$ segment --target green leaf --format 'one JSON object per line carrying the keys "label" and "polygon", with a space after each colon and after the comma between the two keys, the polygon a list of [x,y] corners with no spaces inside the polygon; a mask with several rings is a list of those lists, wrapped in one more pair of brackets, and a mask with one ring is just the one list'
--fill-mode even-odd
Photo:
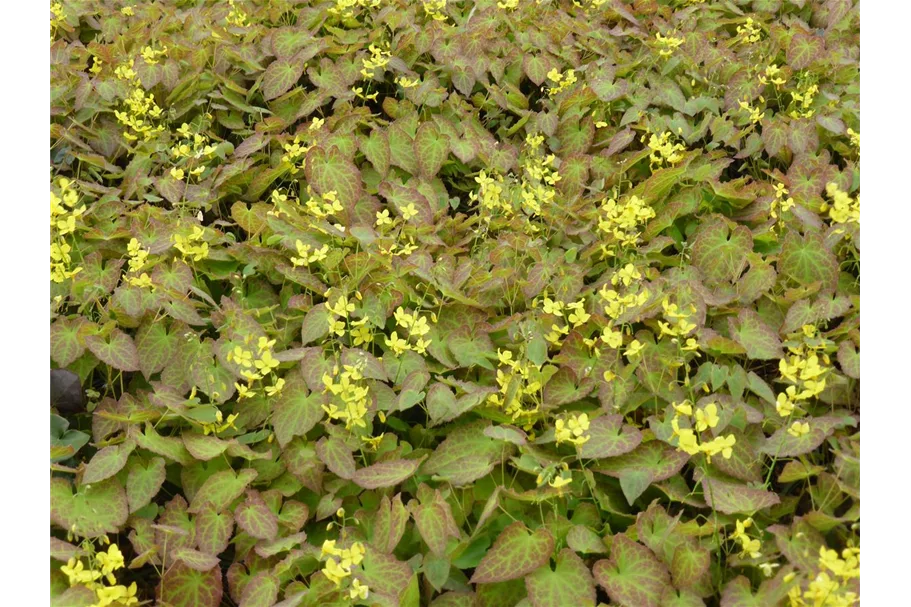
{"label": "green leaf", "polygon": [[139,371],[139,357],[137,349],[132,339],[126,334],[118,329],[114,329],[107,337],[96,335],[86,336],[85,341],[87,347],[98,359],[116,369],[123,371]]}
{"label": "green leaf", "polygon": [[623,493],[630,505],[653,483],[668,479],[677,474],[689,459],[689,455],[660,441],[654,440],[640,445],[630,453],[618,457],[599,460],[594,470],[619,479]]}
{"label": "green leaf", "polygon": [[389,170],[391,159],[391,154],[388,135],[384,130],[376,128],[371,131],[369,137],[361,140],[361,149],[368,161],[372,164],[374,168],[382,177],[386,176]]}
{"label": "green leaf", "polygon": [[408,520],[408,513],[402,503],[401,494],[397,494],[392,500],[384,494],[379,506],[372,530],[371,546],[383,553],[391,553],[396,547],[404,534]]}
{"label": "green leaf", "polygon": [[302,28],[284,27],[275,30],[272,34],[271,39],[271,43],[272,49],[278,59],[288,59],[313,40],[313,36],[306,30]]}
{"label": "green leaf", "polygon": [[194,463],[194,459],[179,438],[160,436],[151,424],[147,424],[144,433],[136,435],[136,441],[138,446],[182,465],[188,466]]}
{"label": "green leaf", "polygon": [[412,476],[420,466],[426,456],[416,459],[402,459],[380,462],[356,471],[352,479],[357,485],[366,489],[372,489],[392,487],[401,483]]}
{"label": "green leaf", "polygon": [[118,445],[105,447],[98,451],[86,466],[80,484],[85,485],[96,483],[107,479],[118,473],[126,464],[130,454],[135,448],[135,442],[129,441]]}
{"label": "green leaf", "polygon": [[634,427],[623,423],[623,416],[618,414],[610,414],[601,416],[591,421],[587,434],[591,437],[579,450],[579,457],[586,459],[599,459],[619,456],[634,450],[642,442],[642,433]]}
{"label": "green leaf", "polygon": [[574,372],[569,367],[561,367],[545,384],[543,392],[543,399],[545,407],[554,408],[581,400],[587,396],[594,389],[594,384],[591,380],[585,379],[579,382]]}
{"label": "green leaf", "polygon": [[665,589],[670,583],[670,576],[666,568],[649,549],[631,540],[623,534],[616,534],[613,539],[610,558],[596,562],[593,569],[594,578],[607,592],[611,600],[624,607],[659,607],[661,598]]}
{"label": "green leaf", "polygon": [[262,82],[262,91],[264,99],[267,101],[278,97],[291,89],[301,76],[306,65],[304,62],[295,61],[292,57],[291,59],[279,59],[271,63],[266,70]]}
{"label": "green leaf", "polygon": [[523,71],[534,84],[539,87],[545,82],[547,72],[551,69],[550,63],[544,55],[534,55],[530,53],[525,53],[523,59]]}
{"label": "green leaf", "polygon": [[860,379],[860,355],[853,342],[847,340],[840,343],[837,355],[837,359],[844,374],[855,379]]}
{"label": "green leaf", "polygon": [[388,602],[380,604],[399,605],[400,599],[408,587],[413,575],[411,567],[407,564],[397,560],[394,556],[380,552],[368,550],[361,565],[363,572],[364,582],[370,589],[371,596],[376,599],[381,598]]}
{"label": "green leaf", "polygon": [[257,491],[248,490],[246,500],[238,506],[234,513],[234,518],[238,527],[251,536],[258,539],[270,541],[274,540],[278,532],[278,517],[269,508]]}
{"label": "green leaf", "polygon": [[197,513],[202,511],[205,507],[210,506],[219,512],[225,509],[241,495],[249,484],[257,475],[257,470],[246,468],[237,473],[232,469],[217,472],[207,479],[197,492],[187,510],[191,513]]}
{"label": "green leaf", "polygon": [[555,543],[554,537],[546,528],[542,527],[530,533],[523,522],[515,522],[504,528],[476,568],[470,580],[472,584],[501,582],[522,577],[547,563],[554,549]]}
{"label": "green leaf", "polygon": [[476,332],[471,328],[465,326],[451,333],[447,345],[460,366],[469,367],[476,365],[491,370],[496,369],[490,360],[496,357],[496,350],[488,335],[482,332]]}
{"label": "green leaf", "polygon": [[738,224],[731,228],[726,220],[719,216],[714,216],[703,221],[696,233],[691,260],[710,283],[728,283],[737,280],[745,267],[748,254],[752,251],[753,241],[749,228]]}
{"label": "green leaf", "polygon": [[449,138],[441,133],[436,125],[431,122],[424,122],[418,129],[414,141],[414,151],[421,175],[426,179],[434,178],[450,153]]}
{"label": "green leaf", "polygon": [[307,180],[319,194],[324,194],[330,191],[335,191],[340,203],[350,212],[361,197],[363,191],[360,171],[350,160],[344,157],[342,153],[337,147],[333,146],[327,150],[316,145],[307,153],[306,172]]}
{"label": "green leaf", "polygon": [[778,336],[762,319],[753,309],[740,309],[736,319],[728,318],[728,322],[732,338],[746,350],[748,358],[756,360],[766,360],[779,359],[783,356],[782,343]]}
{"label": "green leaf", "polygon": [[321,438],[316,445],[316,452],[320,460],[335,474],[341,478],[349,480],[354,477],[356,469],[356,465],[351,448],[340,439],[333,436]]}
{"label": "green leaf", "polygon": [[196,539],[199,550],[207,554],[216,555],[221,553],[228,547],[234,528],[234,518],[230,511],[220,513],[208,506],[195,516]]}
{"label": "green leaf", "polygon": [[308,392],[304,382],[297,377],[287,379],[283,390],[273,401],[273,426],[278,443],[283,448],[296,436],[305,436],[324,416],[324,411],[321,406],[323,399],[322,395]]}
{"label": "green leaf", "polygon": [[160,604],[165,604],[174,607],[219,607],[223,596],[222,574],[220,568],[216,567],[208,571],[196,571],[182,562],[176,562],[165,571],[157,591],[157,598]]}
{"label": "green leaf", "polygon": [[97,604],[98,600],[94,591],[85,586],[78,585],[69,588],[60,595],[52,597],[51,604],[52,607],[90,607]]}
{"label": "green leaf", "polygon": [[545,565],[526,576],[525,581],[528,596],[533,607],[560,607],[566,605],[582,607],[594,607],[596,600],[596,593],[593,578],[586,564],[571,549],[564,549],[556,556],[556,568],[552,571],[550,565]]}
{"label": "green leaf", "polygon": [[154,457],[146,465],[136,459],[130,464],[126,484],[126,493],[130,513],[134,513],[149,504],[159,491],[165,479],[166,474],[164,458]]}
{"label": "green leaf", "polygon": [[815,232],[809,232],[802,237],[794,232],[789,232],[784,240],[778,262],[778,272],[803,286],[807,286],[820,281],[823,289],[835,288],[838,278],[838,262],[834,255],[826,248],[822,236]]}
{"label": "green leaf", "polygon": [[75,495],[70,481],[59,476],[51,479],[51,522],[67,531],[73,531],[79,536],[93,538],[107,533],[116,534],[128,518],[128,507],[126,494],[120,482],[115,478],[91,485],[78,486]]}
{"label": "green leaf", "polygon": [[246,584],[241,595],[240,607],[270,607],[275,606],[281,586],[277,576],[271,572],[267,570],[255,574]]}

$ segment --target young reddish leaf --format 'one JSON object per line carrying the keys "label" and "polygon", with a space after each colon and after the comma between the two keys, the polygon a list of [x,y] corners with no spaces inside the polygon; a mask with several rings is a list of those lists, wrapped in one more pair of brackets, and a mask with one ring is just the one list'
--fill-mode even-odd
{"label": "young reddish leaf", "polygon": [[53,607],[90,607],[97,604],[97,597],[94,591],[85,586],[77,585],[66,589],[62,594],[51,598]]}
{"label": "young reddish leaf", "polygon": [[316,452],[320,460],[335,474],[341,478],[349,480],[354,477],[356,469],[356,464],[354,459],[352,450],[340,439],[332,436],[321,438],[316,445]]}
{"label": "young reddish leaf", "polygon": [[396,486],[412,476],[427,456],[416,459],[402,459],[380,462],[356,471],[352,479],[356,484],[366,489],[375,489]]}
{"label": "young reddish leaf", "polygon": [[233,514],[238,527],[251,536],[255,538],[270,541],[274,539],[278,532],[278,519],[275,513],[271,511],[257,491],[248,490],[246,500],[239,505]]}
{"label": "young reddish leaf", "polygon": [[160,457],[154,457],[145,465],[136,459],[130,464],[126,485],[126,492],[130,514],[149,504],[157,494],[166,477],[166,464],[164,459]]}
{"label": "young reddish leaf", "polygon": [[753,309],[741,309],[736,319],[728,317],[728,321],[731,337],[746,350],[748,358],[756,360],[763,360],[780,359],[783,355],[782,344],[778,336],[762,319]]}
{"label": "young reddish leaf", "polygon": [[51,357],[61,368],[65,368],[82,356],[86,348],[81,341],[79,335],[80,328],[84,323],[81,319],[72,321],[61,317],[51,325],[50,331]]}
{"label": "young reddish leaf", "polygon": [[665,566],[657,559],[652,551],[622,534],[618,534],[614,538],[609,559],[601,560],[595,563],[593,570],[594,578],[607,592],[611,600],[624,607],[659,607],[664,588],[670,584],[670,576]]}
{"label": "young reddish leaf", "polygon": [[383,496],[373,524],[371,540],[371,546],[380,552],[391,553],[395,549],[405,532],[408,516],[407,511],[402,503],[401,494],[397,494],[391,501],[388,496]]}
{"label": "young reddish leaf", "polygon": [[303,381],[295,377],[288,380],[280,395],[273,400],[273,426],[276,438],[280,446],[284,448],[295,436],[305,436],[324,416],[324,411],[321,406],[323,399],[322,395],[315,393],[309,393]]}
{"label": "young reddish leaf", "polygon": [[247,486],[257,475],[257,470],[246,468],[237,473],[232,469],[217,472],[207,479],[197,492],[192,501],[189,508],[189,513],[200,513],[207,505],[219,512],[226,508],[243,493]]}
{"label": "young reddish leaf", "polygon": [[183,432],[182,437],[184,445],[192,456],[196,459],[202,461],[208,461],[223,454],[228,447],[229,443],[213,435],[206,435],[196,432]]}
{"label": "young reddish leaf", "polygon": [[291,89],[301,76],[306,65],[304,62],[295,61],[292,57],[291,59],[279,59],[271,63],[266,70],[263,77],[262,86],[263,97],[267,101],[278,97]]}
{"label": "young reddish leaf", "polygon": [[763,489],[753,488],[741,483],[732,482],[706,477],[701,480],[706,503],[711,507],[725,514],[747,513],[751,514],[757,511],[781,503],[778,495]]}
{"label": "young reddish leaf", "polygon": [[364,155],[381,177],[385,177],[389,170],[391,159],[391,155],[388,136],[386,132],[378,128],[371,130],[369,137],[361,139],[361,143],[360,148]]}
{"label": "young reddish leaf", "polygon": [[786,56],[788,64],[795,70],[801,70],[808,67],[816,60],[817,60],[823,51],[824,47],[822,40],[816,36],[799,32],[793,36],[788,47]]}
{"label": "young reddish leaf", "polygon": [[834,288],[837,282],[839,269],[836,257],[826,248],[821,235],[815,232],[808,232],[802,237],[793,232],[788,232],[784,240],[778,262],[778,272],[804,286],[810,285],[816,282],[821,282],[823,289]]}
{"label": "young reddish leaf", "polygon": [[572,550],[565,548],[556,556],[556,569],[552,570],[548,563],[524,577],[529,598],[533,607],[560,607],[564,605],[571,605],[581,607],[594,607],[596,600],[596,590],[592,576],[587,566]]}
{"label": "young reddish leaf", "polygon": [[421,175],[426,179],[430,179],[436,175],[447,158],[450,150],[449,138],[441,133],[437,126],[431,122],[424,122],[418,129],[414,141],[414,153],[417,160]]}
{"label": "young reddish leaf", "polygon": [[223,593],[222,573],[218,566],[208,571],[196,571],[182,562],[177,562],[166,570],[157,589],[157,598],[160,604],[166,604],[175,607],[220,607]]}
{"label": "young reddish leaf", "polygon": [[98,359],[116,369],[123,371],[139,371],[139,358],[136,346],[131,338],[127,334],[115,328],[109,336],[92,335],[86,336],[85,341],[87,347]]}
{"label": "young reddish leaf", "polygon": [[522,522],[516,522],[509,525],[502,531],[476,568],[470,582],[474,584],[500,582],[522,577],[549,562],[555,543],[554,536],[543,526],[531,533]]}
{"label": "young reddish leaf", "polygon": [[711,562],[711,553],[694,538],[687,537],[679,543],[674,551],[670,565],[670,569],[674,585],[679,589],[691,588],[703,580],[709,570]]}
{"label": "young reddish leaf", "polygon": [[75,494],[69,480],[59,477],[51,479],[51,522],[64,530],[73,531],[81,537],[96,537],[108,533],[112,534],[117,533],[128,518],[128,508],[126,494],[121,484],[114,478],[88,486],[80,486]]}
{"label": "young reddish leaf", "polygon": [[239,607],[271,607],[275,605],[277,600],[280,589],[280,583],[278,577],[269,571],[261,571],[253,576],[246,584],[242,593]]}
{"label": "young reddish leaf", "polygon": [[479,421],[452,430],[447,437],[434,451],[423,466],[422,473],[434,475],[457,486],[466,485],[489,473],[500,458],[507,447],[484,435],[483,430],[490,422]]}
{"label": "young reddish leaf", "polygon": [[555,408],[565,404],[576,402],[586,397],[595,387],[594,383],[586,378],[579,382],[574,372],[569,367],[561,367],[544,386],[543,395],[544,405],[549,408]]}
{"label": "young reddish leaf", "polygon": [[840,343],[837,355],[837,359],[842,370],[847,376],[856,379],[860,379],[860,363],[859,359],[860,355],[853,342],[847,340]]}
{"label": "young reddish leaf", "polygon": [[452,515],[450,507],[437,490],[434,500],[429,503],[418,506],[413,513],[416,526],[422,538],[430,548],[432,553],[441,556],[445,556],[447,544],[450,538],[459,538],[459,530]]}
{"label": "young reddish leaf", "polygon": [[168,322],[148,322],[141,327],[136,338],[136,346],[139,359],[139,368],[147,379],[164,368],[169,360],[174,356],[178,342],[178,337],[176,333],[169,333]]}
{"label": "young reddish leaf", "polygon": [[361,197],[363,189],[360,171],[350,160],[343,156],[342,152],[335,146],[331,147],[327,150],[318,146],[311,149],[307,154],[306,167],[306,173],[307,179],[317,193],[324,194],[330,191],[335,191],[340,203],[350,212]]}
{"label": "young reddish leaf", "polygon": [[320,493],[321,489],[324,466],[318,457],[314,448],[302,439],[298,438],[291,441],[282,451],[281,461],[292,476],[305,486],[316,493]]}
{"label": "young reddish leaf", "polygon": [[174,558],[183,563],[191,569],[202,572],[209,571],[218,566],[220,560],[215,556],[186,547],[182,547],[174,551]]}
{"label": "young reddish leaf", "polygon": [[552,69],[552,65],[545,55],[535,55],[528,53],[523,56],[523,70],[528,77],[535,85],[540,87],[546,79],[547,73]]}
{"label": "young reddish leaf", "polygon": [[228,511],[220,513],[213,508],[207,507],[197,514],[195,518],[197,547],[201,552],[212,555],[220,554],[228,547],[234,528],[234,516]]}
{"label": "young reddish leaf", "polygon": [[390,554],[367,550],[361,565],[363,576],[362,582],[370,588],[371,595],[377,595],[382,604],[395,605],[400,605],[400,598],[404,593],[413,577],[413,573],[409,565],[398,560]]}
{"label": "young reddish leaf", "polygon": [[[283,27],[274,31],[271,37],[271,44],[272,50],[278,59],[287,59],[293,56],[300,50],[313,41],[313,36],[306,30],[301,28]],[[304,63],[306,59],[300,62]]]}
{"label": "young reddish leaf", "polygon": [[586,459],[599,459],[619,456],[634,450],[642,442],[642,434],[635,427],[623,423],[623,415],[608,414],[598,417],[591,421],[587,434],[591,437],[579,450],[579,457]]}
{"label": "young reddish leaf", "polygon": [[692,262],[711,283],[728,283],[737,279],[744,269],[748,255],[753,249],[753,240],[749,229],[741,225],[730,227],[725,219],[717,216],[704,220],[696,232],[692,255]]}
{"label": "young reddish leaf", "polygon": [[91,461],[87,464],[81,480],[80,485],[93,484],[107,479],[118,473],[126,464],[130,454],[135,448],[135,444],[131,439],[127,442],[102,448],[93,456]]}

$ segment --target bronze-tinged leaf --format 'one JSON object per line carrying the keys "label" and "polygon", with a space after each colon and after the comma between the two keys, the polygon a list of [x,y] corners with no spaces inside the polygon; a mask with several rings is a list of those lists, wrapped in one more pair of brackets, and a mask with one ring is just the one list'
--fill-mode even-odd
{"label": "bronze-tinged leaf", "polygon": [[652,551],[622,534],[614,535],[610,558],[596,562],[593,569],[594,578],[607,592],[611,600],[624,607],[660,607],[660,601],[666,586],[670,585],[670,576],[668,570],[657,558]]}
{"label": "bronze-tinged leaf", "polygon": [[470,581],[474,584],[500,582],[520,578],[546,564],[549,560],[554,548],[555,542],[553,535],[544,527],[539,528],[533,532],[529,531],[524,523],[516,522],[507,526],[497,537],[493,545],[487,552],[475,569]]}
{"label": "bronze-tinged leaf", "polygon": [[157,590],[157,598],[160,604],[166,604],[175,607],[220,607],[223,593],[222,574],[219,567],[215,567],[207,571],[196,571],[180,560],[168,568],[162,578]]}
{"label": "bronze-tinged leaf", "polygon": [[533,607],[560,607],[564,605],[572,605],[576,607],[594,607],[596,600],[596,591],[592,575],[582,559],[569,549],[564,549],[556,556],[556,566],[555,571],[547,564],[527,575],[525,581],[528,596]]}

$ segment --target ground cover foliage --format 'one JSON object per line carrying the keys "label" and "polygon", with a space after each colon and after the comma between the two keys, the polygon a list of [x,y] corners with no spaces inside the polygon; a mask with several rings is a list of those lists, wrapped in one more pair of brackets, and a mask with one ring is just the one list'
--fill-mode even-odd
{"label": "ground cover foliage", "polygon": [[51,6],[51,595],[59,606],[154,604],[178,607],[330,605],[729,607],[852,605],[859,601],[859,10],[852,0],[313,1],[265,0],[138,2],[71,0]]}

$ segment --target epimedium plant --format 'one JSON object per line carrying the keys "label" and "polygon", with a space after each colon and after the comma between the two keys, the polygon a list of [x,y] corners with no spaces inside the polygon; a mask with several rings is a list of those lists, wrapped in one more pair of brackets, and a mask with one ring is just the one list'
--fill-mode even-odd
{"label": "epimedium plant", "polygon": [[176,607],[336,605],[721,607],[854,605],[859,602],[859,262],[859,9],[854,0],[421,0],[181,0],[148,2],[69,0],[51,4],[51,596],[55,606],[155,604]]}

